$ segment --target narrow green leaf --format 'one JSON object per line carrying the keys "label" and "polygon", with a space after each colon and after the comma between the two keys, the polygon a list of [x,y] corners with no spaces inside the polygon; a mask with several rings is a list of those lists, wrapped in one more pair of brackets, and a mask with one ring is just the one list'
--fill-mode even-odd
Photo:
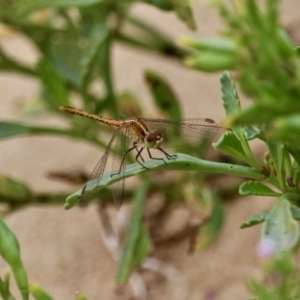
{"label": "narrow green leaf", "polygon": [[48,293],[37,284],[33,283],[35,284],[30,285],[29,289],[31,293],[35,300],[54,300]]}
{"label": "narrow green leaf", "polygon": [[164,10],[169,11],[174,9],[174,5],[172,4],[170,0],[143,0],[141,1],[155,6],[160,9]]}
{"label": "narrow green leaf", "polygon": [[276,33],[277,33],[275,41],[278,48],[278,50],[283,57],[287,59],[291,59],[291,58],[295,57],[296,53],[295,54],[294,44],[289,35],[283,28],[278,28]]}
{"label": "narrow green leaf", "polygon": [[66,135],[66,131],[61,129],[57,129],[53,127],[42,127],[27,125],[11,122],[1,122],[0,120],[0,139],[3,139],[8,138],[14,136],[28,134],[49,134],[62,135]]}
{"label": "narrow green leaf", "polygon": [[[230,116],[240,112],[241,110],[240,100],[233,80],[230,73],[227,71],[222,74],[222,75],[220,79],[222,95],[223,105],[225,109],[227,117],[230,121]],[[242,143],[246,143],[243,128],[239,127],[233,127],[233,130],[238,138],[241,142]],[[243,147],[242,145],[241,143],[241,147]]]}
{"label": "narrow green leaf", "polygon": [[193,15],[189,0],[179,0],[181,1],[175,0],[170,0],[171,3],[173,3],[175,11],[176,11],[177,15],[182,21],[186,23],[186,24],[191,30],[195,30],[197,27],[196,28],[196,23],[193,17]]}
{"label": "narrow green leaf", "polygon": [[93,66],[95,63],[99,50],[104,43],[107,38],[108,34],[108,32],[106,28],[100,23],[95,26],[94,25],[93,30],[90,34],[88,44],[85,50],[82,54],[82,57],[80,63],[80,74],[79,85],[84,88],[86,88],[86,87],[90,81],[91,76],[94,69]]}
{"label": "narrow green leaf", "polygon": [[27,14],[35,10],[46,7],[59,7],[78,6],[76,7],[83,6],[92,5],[97,3],[106,2],[111,2],[111,0],[19,0],[16,12],[18,17],[19,16],[25,14]]}
{"label": "narrow green leaf", "polygon": [[65,82],[61,76],[57,73],[53,66],[49,61],[45,59],[41,59],[38,64],[38,72],[43,83],[44,93],[48,105],[53,108],[56,108],[60,106],[69,106],[69,99],[67,90],[65,86]]}
{"label": "narrow green leaf", "polygon": [[28,281],[26,272],[21,259],[20,252],[19,244],[17,239],[14,234],[0,218],[0,253],[3,259],[8,263],[11,268],[15,278],[18,287],[22,295],[22,300],[28,300],[29,298],[28,285]]}
{"label": "narrow green leaf", "polygon": [[207,72],[213,72],[222,71],[225,69],[231,69],[236,65],[238,61],[236,56],[229,54],[225,53],[203,52],[199,52],[201,53],[194,54],[189,56],[185,61],[186,65],[191,68],[198,69]]}
{"label": "narrow green leaf", "polygon": [[231,72],[225,71],[220,78],[222,95],[223,105],[225,109],[227,117],[228,116],[229,116],[240,111],[241,111],[241,109],[240,100],[233,80],[230,73]]}
{"label": "narrow green leaf", "polygon": [[136,244],[135,253],[132,263],[132,267],[139,266],[140,266],[151,250],[152,248],[152,244],[148,229],[145,223],[141,223],[141,228],[140,232],[139,237]]}
{"label": "narrow green leaf", "polygon": [[300,46],[298,46],[294,49],[296,53],[296,54],[298,57],[299,59],[300,57]]}
{"label": "narrow green leaf", "polygon": [[279,254],[290,250],[296,246],[299,241],[299,224],[295,221],[291,212],[291,205],[286,195],[284,194],[276,201],[271,211],[267,216],[263,228],[261,240],[261,245],[268,245],[270,254],[271,255]]}
{"label": "narrow green leaf", "polygon": [[288,105],[286,102],[281,103],[278,101],[273,104],[268,102],[266,103],[258,102],[245,108],[240,112],[229,117],[227,121],[230,126],[234,126],[254,124],[267,124],[272,121],[277,117],[285,115],[290,113],[294,113],[297,110],[299,110],[297,103]]}
{"label": "narrow green leaf", "polygon": [[16,123],[12,122],[8,122],[0,121],[0,139],[3,139],[15,136],[24,134],[28,134],[30,131],[31,130],[27,127],[23,125]]}
{"label": "narrow green leaf", "polygon": [[239,140],[233,132],[228,131],[224,134],[222,136],[219,140],[219,141],[213,144],[213,147],[217,150],[221,151],[229,155],[247,162],[248,158]]}
{"label": "narrow green leaf", "polygon": [[245,138],[249,141],[249,140],[253,140],[258,137],[259,137],[261,132],[260,130],[256,130],[251,127],[252,126],[248,126],[244,128],[244,134]]}
{"label": "narrow green leaf", "polygon": [[12,178],[1,175],[0,176],[0,196],[3,198],[11,199],[12,203],[15,201],[21,202],[24,200],[28,200],[28,198],[30,198],[32,194],[31,190],[28,186],[21,182],[13,179]]}
{"label": "narrow green leaf", "polygon": [[4,280],[3,281],[0,277],[0,294],[3,300],[17,300],[13,296],[10,291],[10,272],[8,271],[6,271],[4,276]]}
{"label": "narrow green leaf", "polygon": [[233,55],[236,55],[236,49],[237,47],[234,41],[230,39],[218,37],[219,38],[211,38],[195,39],[187,37],[181,37],[183,38],[179,38],[179,44],[184,46],[186,47],[190,47],[196,50],[206,52],[210,52],[221,53],[225,53]]}
{"label": "narrow green leaf", "polygon": [[279,183],[282,190],[282,191],[286,191],[287,187],[286,180],[285,181],[284,158],[284,153],[286,150],[282,142],[277,142],[268,139],[267,142],[269,150],[277,173]]}
{"label": "narrow green leaf", "polygon": [[181,120],[182,117],[181,112],[182,111],[177,97],[170,86],[163,77],[162,77],[155,72],[147,70],[144,75],[147,84],[152,94],[154,102],[158,108],[170,118],[176,120]]}
{"label": "narrow green leaf", "polygon": [[[287,146],[288,151],[293,157],[298,166],[295,171],[295,172],[299,172],[299,170],[296,170],[299,168],[300,164],[300,149],[297,147],[293,147]],[[297,180],[296,182],[298,182]]]}
{"label": "narrow green leaf", "polygon": [[251,227],[260,223],[264,222],[266,218],[269,213],[268,211],[263,211],[258,214],[259,215],[254,215],[250,217],[247,221],[241,224],[240,228],[242,229],[246,228]]}
{"label": "narrow green leaf", "polygon": [[[110,176],[116,172],[112,171],[104,174],[100,182],[93,188],[93,192],[99,190],[120,180],[136,175],[151,171],[166,170],[179,170],[205,172],[224,174],[229,174],[235,176],[240,176],[260,180],[264,180],[266,176],[252,168],[248,167],[230,164],[207,161],[183,154],[177,152],[175,160],[168,160],[166,157],[167,165],[161,160],[148,160],[144,165],[148,169],[142,168],[140,164],[136,163],[127,166],[123,176]],[[65,209],[70,209],[79,202],[82,189],[81,189],[68,197],[64,206]],[[85,192],[90,192],[90,189],[86,189]]]}
{"label": "narrow green leaf", "polygon": [[267,133],[269,138],[288,142],[288,143],[293,145],[299,147],[300,122],[300,115],[298,114],[294,114],[292,115],[291,115],[275,119],[269,127]]}
{"label": "narrow green leaf", "polygon": [[79,86],[80,76],[80,69],[81,71],[80,65],[83,49],[79,46],[80,44],[78,40],[78,36],[70,34],[70,35],[61,37],[60,43],[51,43],[51,61],[53,65],[56,72],[60,74],[60,75],[66,82],[70,83],[75,86]]}
{"label": "narrow green leaf", "polygon": [[[224,107],[226,111],[227,118],[226,123],[230,126],[232,125],[231,120],[232,116],[238,115],[243,112],[241,109],[239,97],[234,83],[229,72],[227,71],[222,74],[220,81],[221,81],[222,98]],[[250,165],[259,170],[261,169],[261,165],[257,160],[250,147],[248,142],[245,137],[244,132],[244,128],[240,126],[233,126],[232,129],[235,134],[237,138],[240,142],[246,157],[242,159]]]}
{"label": "narrow green leaf", "polygon": [[[148,184],[144,183],[137,190],[135,196],[129,225],[121,257],[117,273],[116,280],[118,283],[122,284],[126,283],[129,279],[131,273],[137,262],[135,257],[140,247],[137,243],[143,239],[145,239],[140,236],[146,232],[143,229],[143,214],[144,204],[146,197],[148,186]],[[144,257],[143,258],[147,255],[146,251],[140,251],[139,256],[139,262],[142,259],[141,254],[142,253]],[[144,244],[141,248],[145,249]]]}
{"label": "narrow green leaf", "polygon": [[248,181],[241,184],[239,190],[240,195],[251,195],[270,196],[277,197],[281,195],[281,193],[276,192],[272,190],[268,187],[261,183],[256,181]]}

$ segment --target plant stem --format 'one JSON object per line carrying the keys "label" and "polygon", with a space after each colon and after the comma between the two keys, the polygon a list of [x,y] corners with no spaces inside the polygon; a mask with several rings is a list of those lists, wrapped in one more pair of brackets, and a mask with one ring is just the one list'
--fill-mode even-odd
{"label": "plant stem", "polygon": [[78,132],[74,130],[64,130],[53,128],[45,127],[31,126],[27,126],[29,129],[30,133],[35,134],[51,134],[56,135],[67,136],[73,138],[84,140],[93,144],[99,147],[104,148],[106,147],[106,144],[98,140],[99,139],[92,138],[82,134],[81,132]]}

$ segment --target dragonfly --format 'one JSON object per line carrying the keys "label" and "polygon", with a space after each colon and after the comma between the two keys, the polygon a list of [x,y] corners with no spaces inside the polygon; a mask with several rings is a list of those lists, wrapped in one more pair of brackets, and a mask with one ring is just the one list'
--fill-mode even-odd
{"label": "dragonfly", "polygon": [[[118,175],[122,178],[125,172],[126,161],[126,157],[131,151],[136,151],[135,159],[143,168],[148,169],[144,164],[145,161],[142,155],[142,151],[146,150],[150,159],[161,160],[167,165],[167,161],[176,160],[177,156],[168,154],[162,147],[165,138],[178,139],[181,134],[189,143],[194,143],[200,140],[218,136],[227,130],[218,126],[213,120],[208,118],[200,119],[187,119],[178,121],[174,121],[165,119],[145,118],[134,117],[123,120],[112,119],[104,117],[76,108],[68,106],[62,106],[58,108],[64,112],[89,118],[108,125],[115,130],[107,146],[103,155],[91,174],[87,183],[83,186],[80,197],[82,202],[86,196],[92,193],[96,186],[100,184],[109,156],[113,151],[112,170],[111,177]],[[124,178],[111,185],[114,203],[118,211],[121,206],[123,200],[124,188]],[[151,152],[152,148],[159,151],[166,157],[154,157]]]}

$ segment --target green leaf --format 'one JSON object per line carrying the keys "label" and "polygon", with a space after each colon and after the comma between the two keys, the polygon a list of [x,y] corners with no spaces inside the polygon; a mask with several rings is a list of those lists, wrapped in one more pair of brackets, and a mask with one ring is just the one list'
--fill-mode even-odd
{"label": "green leaf", "polygon": [[223,134],[219,141],[213,144],[213,147],[217,150],[221,151],[229,155],[242,160],[248,162],[248,158],[239,140],[233,132],[227,131],[227,132]]}
{"label": "green leaf", "polygon": [[60,106],[69,106],[69,99],[67,90],[65,86],[65,82],[61,76],[57,73],[53,66],[49,61],[45,59],[41,59],[38,64],[38,72],[43,83],[44,93],[45,98],[49,106],[56,109]]}
{"label": "green leaf", "polygon": [[225,71],[220,78],[222,95],[223,105],[225,109],[227,117],[228,116],[229,116],[240,111],[241,111],[241,109],[240,100],[233,80],[230,73],[231,72]]}
{"label": "green leaf", "polygon": [[229,54],[225,53],[203,52],[195,54],[189,56],[185,61],[186,65],[191,68],[198,69],[207,72],[213,72],[222,71],[225,69],[230,69],[234,67],[237,63],[238,61],[236,56]]}
{"label": "green leaf", "polygon": [[[220,80],[221,82],[222,98],[224,107],[226,111],[227,118],[226,123],[230,126],[231,120],[231,116],[241,113],[241,109],[239,97],[234,83],[229,72],[225,71],[222,75]],[[244,130],[242,127],[238,126],[239,127],[233,126],[232,129],[235,134],[237,139],[239,140],[245,156],[243,159],[245,161],[250,165],[259,170],[261,169],[261,165],[257,160],[251,149],[247,140],[245,139]],[[237,152],[242,153],[241,150]]]}
{"label": "green leaf", "polygon": [[15,136],[24,134],[28,134],[30,131],[30,129],[26,126],[16,123],[12,122],[8,122],[0,121],[0,139],[3,139]]}
{"label": "green leaf", "polygon": [[293,217],[295,220],[300,221],[300,208],[296,206],[291,206],[291,210]]}
{"label": "green leaf", "polygon": [[148,229],[145,223],[141,223],[141,227],[139,237],[136,244],[137,246],[135,250],[135,254],[132,262],[132,266],[138,266],[142,264],[145,258],[148,255],[152,248],[152,242],[149,233]]}
{"label": "green leaf", "polygon": [[182,111],[180,106],[179,101],[172,89],[165,79],[153,71],[147,70],[144,75],[147,84],[151,92],[155,103],[158,108],[170,118],[176,120],[181,120],[182,117],[181,112]]}
{"label": "green leaf", "polygon": [[[143,214],[144,204],[148,188],[148,184],[144,184],[139,187],[135,195],[131,217],[120,261],[117,273],[116,280],[119,284],[125,284],[129,279],[133,268],[145,258],[149,251],[149,242],[147,242],[148,238],[141,237],[145,232],[145,228],[143,224]],[[138,242],[142,242],[141,244]]]}
{"label": "green leaf", "polygon": [[251,195],[270,196],[277,197],[281,195],[281,193],[276,192],[272,190],[268,187],[261,183],[256,181],[247,181],[249,182],[245,182],[240,186],[239,191],[240,195]]}
{"label": "green leaf", "polygon": [[291,212],[291,205],[288,199],[287,195],[284,194],[279,198],[276,201],[270,213],[267,216],[263,228],[261,240],[261,245],[268,245],[271,255],[278,254],[288,251],[295,247],[299,241],[299,224],[295,221]]}
{"label": "green leaf", "polygon": [[297,56],[298,56],[299,59],[300,57],[300,46],[296,46],[298,47],[295,47],[295,51]]}
{"label": "green leaf", "polygon": [[263,211],[258,214],[259,215],[254,215],[250,217],[247,221],[241,224],[240,228],[242,229],[246,228],[251,227],[260,223],[264,222],[266,218],[269,213],[268,211]]}
{"label": "green leaf", "polygon": [[[300,164],[300,149],[293,147],[288,146],[288,152],[291,154],[298,166],[295,166],[295,173],[299,173],[299,169],[298,171]],[[295,174],[297,178],[299,176]],[[297,182],[299,181],[294,181]]]}
{"label": "green leaf", "polygon": [[159,8],[160,9],[165,10],[167,11],[172,10],[174,9],[174,5],[172,4],[170,0],[143,0],[141,1],[155,6]]}
{"label": "green leaf", "polygon": [[251,127],[252,126],[248,126],[244,128],[244,135],[247,140],[253,140],[258,137],[259,137],[261,132],[260,130],[256,130]]}
{"label": "green leaf", "polygon": [[54,300],[54,298],[53,298],[44,290],[37,284],[33,283],[35,284],[31,284],[29,288],[30,292],[34,298],[36,300]]}
{"label": "green leaf", "polygon": [[5,272],[4,279],[3,281],[0,277],[0,295],[2,296],[3,300],[17,300],[13,296],[10,291],[10,273],[8,270]]}
{"label": "green leaf", "polygon": [[184,46],[186,47],[190,47],[196,50],[206,52],[213,52],[217,54],[224,53],[230,54],[232,55],[236,55],[236,49],[237,47],[234,41],[230,39],[218,37],[219,38],[211,38],[195,39],[187,37],[181,37],[183,38],[179,38],[179,44]]}
{"label": "green leaf", "polygon": [[193,17],[191,6],[189,0],[170,0],[171,3],[173,3],[175,11],[176,11],[177,15],[182,21],[186,23],[186,24],[191,30],[195,30],[197,28],[196,25],[195,21]]}
{"label": "green leaf", "polygon": [[267,134],[269,138],[287,142],[295,146],[299,147],[300,122],[300,115],[298,114],[294,114],[286,117],[283,117],[275,119],[269,127],[268,126]]}
{"label": "green leaf", "polygon": [[21,259],[20,252],[19,244],[17,239],[14,234],[0,218],[0,254],[4,260],[8,263],[11,268],[15,278],[18,287],[22,295],[22,300],[28,300],[29,298],[28,285],[28,281],[26,272]]}
{"label": "green leaf", "polygon": [[85,88],[88,84],[90,80],[99,51],[99,50],[104,43],[108,36],[108,32],[107,27],[103,26],[102,22],[99,22],[99,24],[94,25],[91,33],[89,39],[88,44],[84,52],[82,53],[80,73],[80,78],[79,85]]}
{"label": "green leaf", "polygon": [[76,7],[82,6],[86,6],[96,4],[96,3],[111,2],[111,0],[20,0],[18,1],[17,12],[16,10],[18,16],[25,14],[27,14],[35,10],[46,7],[59,7],[78,6]]}
{"label": "green leaf", "polygon": [[29,187],[23,183],[19,181],[17,181],[11,178],[1,175],[0,176],[0,197],[10,199],[12,205],[15,201],[21,202],[25,200],[28,200],[32,195],[32,193]]}
{"label": "green leaf", "polygon": [[[100,182],[91,189],[85,189],[85,192],[89,192],[99,190],[112,184],[120,180],[136,175],[151,171],[166,170],[179,170],[205,172],[234,175],[235,176],[239,176],[261,180],[265,179],[266,176],[252,168],[230,164],[207,161],[183,154],[177,152],[175,160],[169,160],[165,157],[166,164],[161,160],[152,159],[144,163],[144,165],[147,169],[143,168],[140,164],[136,163],[127,166],[123,176],[118,175],[114,176],[110,176],[116,172],[112,171],[104,174]],[[82,192],[82,188],[68,197],[64,206],[65,209],[70,209],[79,202]]]}
{"label": "green leaf", "polygon": [[240,112],[229,117],[227,121],[229,125],[237,126],[241,125],[258,124],[266,124],[273,120],[277,117],[292,113],[299,110],[296,102],[295,105],[289,105],[284,102],[281,104],[279,100],[273,104],[268,102],[269,103],[261,103],[263,102],[256,103],[247,107]]}
{"label": "green leaf", "polygon": [[286,149],[283,143],[274,141],[268,139],[267,142],[269,150],[276,170],[279,183],[282,191],[286,191],[288,189],[285,178],[284,161],[284,157]]}
{"label": "green leaf", "polygon": [[281,299],[276,297],[276,295],[275,291],[270,290],[270,288],[263,283],[260,283],[256,280],[252,279],[248,281],[248,284],[249,288],[252,292],[252,293],[256,295],[256,297],[248,299],[249,300],[289,300],[287,299]]}
{"label": "green leaf", "polygon": [[65,81],[70,83],[75,86],[78,86],[80,81],[80,75],[81,69],[80,64],[83,50],[79,47],[78,36],[73,34],[66,36],[62,36],[60,42],[51,44],[51,60],[56,72],[60,74]]}

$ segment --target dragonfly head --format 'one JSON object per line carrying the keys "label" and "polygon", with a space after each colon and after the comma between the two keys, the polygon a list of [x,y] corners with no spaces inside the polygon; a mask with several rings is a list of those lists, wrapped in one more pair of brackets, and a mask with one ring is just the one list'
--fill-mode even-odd
{"label": "dragonfly head", "polygon": [[160,147],[163,142],[163,137],[161,131],[157,129],[155,129],[151,131],[145,136],[144,143],[147,148],[152,148],[156,149]]}

